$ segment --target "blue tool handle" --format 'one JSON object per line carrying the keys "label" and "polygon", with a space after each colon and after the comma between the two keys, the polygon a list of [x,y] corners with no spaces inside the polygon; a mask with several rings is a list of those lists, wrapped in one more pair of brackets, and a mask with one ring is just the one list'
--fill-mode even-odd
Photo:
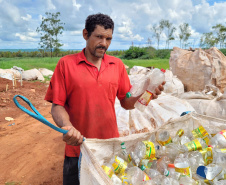
{"label": "blue tool handle", "polygon": [[[43,117],[35,108],[29,100],[25,97],[21,95],[15,95],[13,99],[13,100],[16,105],[16,106],[29,115],[38,120],[46,125],[59,132],[65,134],[69,131],[67,130],[65,130],[58,127],[52,124]],[[30,107],[34,112],[32,112],[27,109],[21,105],[19,103],[16,98],[18,97],[25,101]]]}

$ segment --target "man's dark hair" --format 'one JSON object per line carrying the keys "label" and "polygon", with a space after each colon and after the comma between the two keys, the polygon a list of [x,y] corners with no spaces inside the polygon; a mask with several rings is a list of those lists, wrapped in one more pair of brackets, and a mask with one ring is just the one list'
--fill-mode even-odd
{"label": "man's dark hair", "polygon": [[107,15],[100,13],[97,14],[89,15],[86,20],[85,24],[85,28],[88,32],[88,38],[95,29],[97,25],[102,26],[106,29],[112,29],[112,33],[114,29],[114,23],[112,19]]}

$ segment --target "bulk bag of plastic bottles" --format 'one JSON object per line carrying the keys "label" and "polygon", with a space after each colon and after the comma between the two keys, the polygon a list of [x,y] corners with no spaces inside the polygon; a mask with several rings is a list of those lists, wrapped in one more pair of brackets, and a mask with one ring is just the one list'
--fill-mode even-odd
{"label": "bulk bag of plastic bottles", "polygon": [[95,185],[112,185],[114,184],[109,177],[105,172],[101,166],[106,163],[104,162],[108,161],[116,155],[118,154],[121,149],[122,142],[124,142],[128,151],[132,151],[136,146],[139,142],[147,140],[154,135],[156,136],[162,130],[167,130],[171,136],[175,136],[178,130],[182,129],[186,132],[191,131],[195,129],[200,127],[200,125],[208,129],[211,134],[219,132],[224,129],[226,129],[226,120],[219,119],[197,114],[193,112],[178,118],[170,120],[166,123],[152,132],[138,134],[134,134],[124,137],[109,139],[105,140],[99,139],[86,139],[81,146],[82,156],[80,166],[80,184]]}

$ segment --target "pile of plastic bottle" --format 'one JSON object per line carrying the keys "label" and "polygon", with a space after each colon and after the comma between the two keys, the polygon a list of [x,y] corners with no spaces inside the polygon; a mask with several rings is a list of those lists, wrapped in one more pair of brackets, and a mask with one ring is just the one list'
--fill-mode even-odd
{"label": "pile of plastic bottle", "polygon": [[121,143],[121,150],[109,161],[104,163],[102,167],[106,173],[115,185],[126,185],[124,184],[133,185],[195,185],[212,184],[221,185],[226,184],[226,158],[226,130],[222,130],[221,132],[215,134],[209,134],[208,128],[200,125],[199,127],[189,132],[179,129],[174,137],[170,136],[169,130],[159,129],[156,133],[151,135],[147,141],[141,141],[137,143],[131,151],[127,150],[125,143]]}

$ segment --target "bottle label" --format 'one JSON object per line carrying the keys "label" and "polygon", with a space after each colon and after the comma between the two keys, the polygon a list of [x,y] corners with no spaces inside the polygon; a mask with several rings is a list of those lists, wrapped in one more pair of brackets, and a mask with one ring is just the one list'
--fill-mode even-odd
{"label": "bottle label", "polygon": [[151,179],[149,177],[145,172],[144,175],[143,181],[147,181]]}
{"label": "bottle label", "polygon": [[183,144],[187,147],[188,151],[192,151],[201,150],[202,148],[202,146],[198,139],[194,139],[193,141]]}
{"label": "bottle label", "polygon": [[222,130],[221,132],[218,132],[225,137],[226,140],[226,130]]}
{"label": "bottle label", "polygon": [[159,143],[163,146],[168,145],[166,144],[172,143],[172,140],[170,136],[169,136],[168,140],[164,141],[162,141],[158,140]]}
{"label": "bottle label", "polygon": [[180,137],[184,134],[184,130],[183,129],[179,129],[176,134],[177,135]]}
{"label": "bottle label", "polygon": [[203,138],[203,139],[206,143],[208,146],[209,142],[209,136],[208,138],[209,134],[208,133],[203,126],[202,126],[198,127],[198,128],[193,130],[192,133],[194,138]]}
{"label": "bottle label", "polygon": [[190,178],[190,167],[183,168],[179,168],[175,167],[175,171],[182,174],[180,175],[183,176],[189,176]]}
{"label": "bottle label", "polygon": [[226,149],[220,149],[221,153],[226,153]]}
{"label": "bottle label", "polygon": [[110,179],[114,173],[112,169],[110,167],[102,165],[102,167],[105,172],[109,177]]}
{"label": "bottle label", "polygon": [[146,148],[146,153],[144,158],[147,159],[156,159],[155,156],[155,148],[154,143],[153,143],[149,141],[141,141],[145,144]]}
{"label": "bottle label", "polygon": [[125,170],[127,167],[127,162],[117,156],[116,155],[114,163],[112,165],[114,169],[114,172],[117,174],[124,174]]}
{"label": "bottle label", "polygon": [[144,165],[146,168],[150,168],[152,164],[153,160],[147,159],[142,159],[141,161],[141,165]]}
{"label": "bottle label", "polygon": [[210,147],[206,147],[208,148],[205,148],[199,151],[202,155],[203,157],[204,163],[205,161],[205,166],[211,163],[212,163],[213,159],[213,155],[212,148]]}
{"label": "bottle label", "polygon": [[153,95],[150,91],[146,90],[143,94],[138,100],[138,102],[142,104],[143,105],[147,106],[151,100],[153,96]]}

